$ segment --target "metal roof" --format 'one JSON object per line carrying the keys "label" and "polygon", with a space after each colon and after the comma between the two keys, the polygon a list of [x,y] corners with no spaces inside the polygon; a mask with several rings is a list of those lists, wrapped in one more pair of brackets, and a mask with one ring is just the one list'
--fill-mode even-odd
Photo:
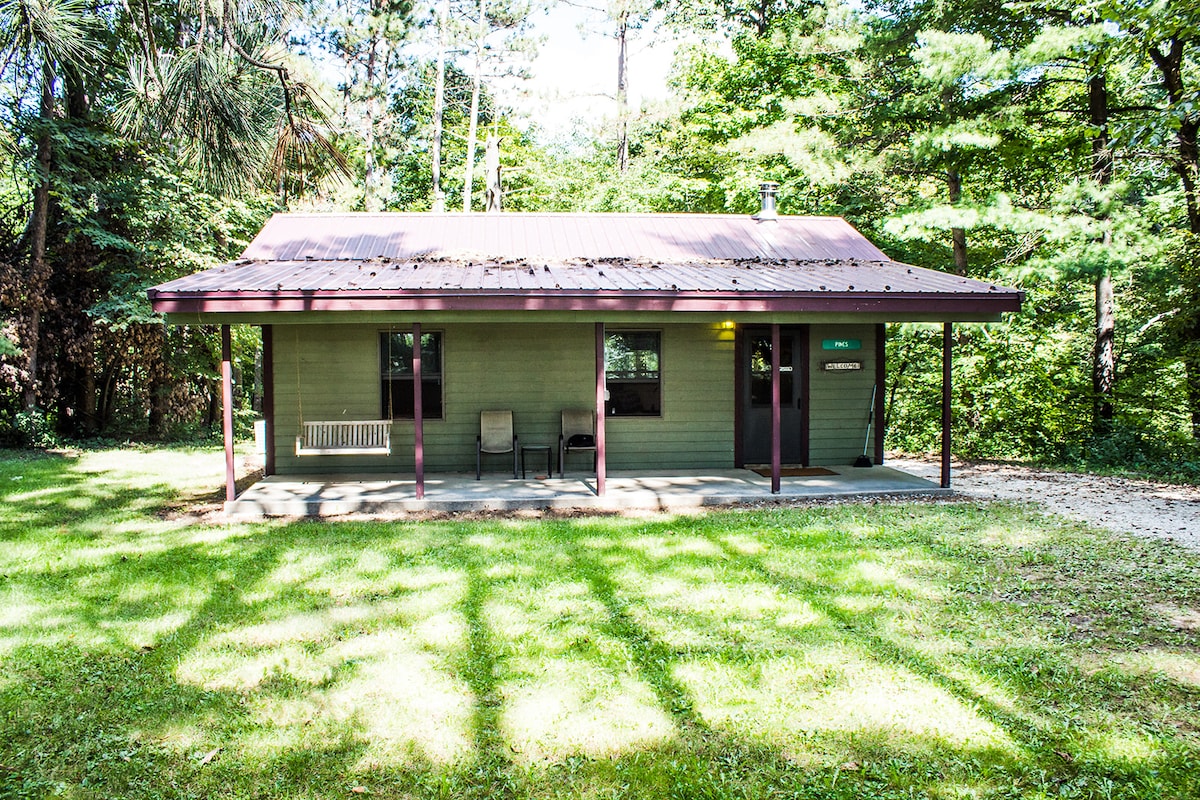
{"label": "metal roof", "polygon": [[499,214],[495,215],[334,214],[274,216],[237,261],[158,286],[148,292],[155,310],[169,312],[263,312],[317,310],[511,310],[906,311],[993,314],[1020,309],[1020,291],[892,261],[841,218],[782,217],[775,223],[728,215]]}
{"label": "metal roof", "polygon": [[700,259],[843,259],[886,260],[886,256],[843,219],[830,217],[782,217],[773,222],[759,222],[747,216],[679,214],[356,214],[278,214],[273,217],[243,253],[243,258],[257,260],[407,258],[436,256],[528,259],[625,258],[665,261],[684,261]]}
{"label": "metal roof", "polygon": [[239,261],[161,285],[158,292],[326,292],[387,293],[437,291],[472,292],[566,291],[752,293],[801,292],[932,293],[978,292],[995,293],[1006,291],[995,285],[890,261],[833,260],[811,261],[721,261],[674,263],[596,259],[565,262],[513,260],[461,260],[372,259],[335,261]]}

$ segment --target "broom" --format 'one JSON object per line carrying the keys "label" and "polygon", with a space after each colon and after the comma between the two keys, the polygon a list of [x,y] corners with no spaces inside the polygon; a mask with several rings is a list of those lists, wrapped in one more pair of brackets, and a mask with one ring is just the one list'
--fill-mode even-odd
{"label": "broom", "polygon": [[873,386],[869,410],[863,454],[857,457],[853,466],[860,468],[873,467],[872,459],[867,455],[871,434],[875,408],[875,402],[877,389],[877,385]]}

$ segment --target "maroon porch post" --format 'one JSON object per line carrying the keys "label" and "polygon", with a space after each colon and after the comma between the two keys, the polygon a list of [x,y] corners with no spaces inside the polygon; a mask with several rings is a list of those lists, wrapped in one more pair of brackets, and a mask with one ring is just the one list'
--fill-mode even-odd
{"label": "maroon porch post", "polygon": [[952,323],[946,322],[943,329],[942,376],[942,429],[941,452],[941,475],[940,484],[942,488],[949,488],[951,484],[951,431],[952,415],[951,411],[952,359]]}
{"label": "maroon porch post", "polygon": [[424,459],[423,436],[423,403],[422,392],[423,386],[421,348],[421,323],[413,323],[413,344],[414,402],[414,438],[415,460],[415,490],[417,499],[424,499]]}
{"label": "maroon porch post", "polygon": [[811,325],[805,324],[799,328],[799,343],[801,359],[801,386],[800,390],[801,418],[800,438],[801,466],[806,467],[810,466],[811,450],[811,395],[810,391],[812,370],[811,365]]}
{"label": "maroon porch post", "polygon": [[886,408],[885,404],[887,371],[886,366],[886,339],[887,335],[886,324],[881,323],[876,326],[876,339],[875,402],[873,414],[875,424],[874,437],[874,462],[876,466],[884,464],[885,428],[885,418]]}
{"label": "maroon porch post", "polygon": [[264,460],[264,476],[275,475],[274,408],[274,366],[273,325],[267,324],[261,327],[263,368],[262,409],[264,420],[265,451]]}
{"label": "maroon porch post", "polygon": [[595,325],[596,407],[596,479],[597,495],[601,496],[605,495],[606,471],[606,442],[605,431],[606,389],[605,324],[598,321]]}
{"label": "maroon porch post", "polygon": [[734,380],[734,467],[740,469],[745,468],[744,441],[743,443],[744,431],[743,427],[745,379],[743,373],[746,361],[746,356],[743,349],[746,341],[745,331],[741,323],[736,323],[734,330],[734,365],[735,369]]}
{"label": "maroon porch post", "polygon": [[221,366],[223,421],[223,433],[226,473],[226,501],[236,500],[236,488],[234,458],[233,399],[232,382],[231,333],[229,325],[221,325]]}
{"label": "maroon porch post", "polygon": [[771,493],[779,493],[781,488],[781,410],[780,363],[781,335],[779,323],[773,323],[771,327],[772,342],[771,349],[771,370],[772,377],[771,404]]}

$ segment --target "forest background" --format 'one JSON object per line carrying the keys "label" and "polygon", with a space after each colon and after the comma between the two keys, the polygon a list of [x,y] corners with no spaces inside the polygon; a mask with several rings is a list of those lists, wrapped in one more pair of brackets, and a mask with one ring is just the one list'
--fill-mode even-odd
{"label": "forest background", "polygon": [[[613,63],[587,65],[612,74],[611,90],[570,126],[553,126],[519,109],[525,66],[539,45],[536,22],[550,0],[0,0],[0,442],[45,447],[63,440],[196,439],[219,421],[218,336],[202,326],[168,328],[149,310],[145,288],[234,258],[272,212],[283,210],[483,211],[489,202],[509,211],[752,213],[760,180],[778,181],[781,213],[842,215],[898,260],[1022,288],[1025,310],[997,324],[955,326],[954,432],[959,456],[1029,459],[1200,481],[1200,6],[1192,2],[905,0],[596,0],[587,30],[612,41]],[[936,449],[940,428],[940,326],[890,325],[887,445],[910,453]],[[630,42],[677,41],[668,101],[630,102]],[[261,398],[258,329],[235,329],[238,419],[247,426]]]}

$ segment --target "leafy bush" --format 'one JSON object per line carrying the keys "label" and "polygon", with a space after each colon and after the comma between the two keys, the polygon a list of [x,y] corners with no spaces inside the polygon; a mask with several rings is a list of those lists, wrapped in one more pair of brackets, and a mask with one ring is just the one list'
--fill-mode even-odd
{"label": "leafy bush", "polygon": [[55,447],[58,443],[52,422],[42,410],[36,409],[29,412],[22,411],[15,414],[12,420],[10,435],[12,444],[16,446],[40,449]]}
{"label": "leafy bush", "polygon": [[1160,432],[1148,431],[1128,425],[1118,424],[1112,431],[1065,448],[1061,460],[1070,466],[1091,471],[1123,473],[1127,472],[1160,477],[1165,479],[1193,483],[1200,483],[1200,444],[1192,440],[1164,436]]}

